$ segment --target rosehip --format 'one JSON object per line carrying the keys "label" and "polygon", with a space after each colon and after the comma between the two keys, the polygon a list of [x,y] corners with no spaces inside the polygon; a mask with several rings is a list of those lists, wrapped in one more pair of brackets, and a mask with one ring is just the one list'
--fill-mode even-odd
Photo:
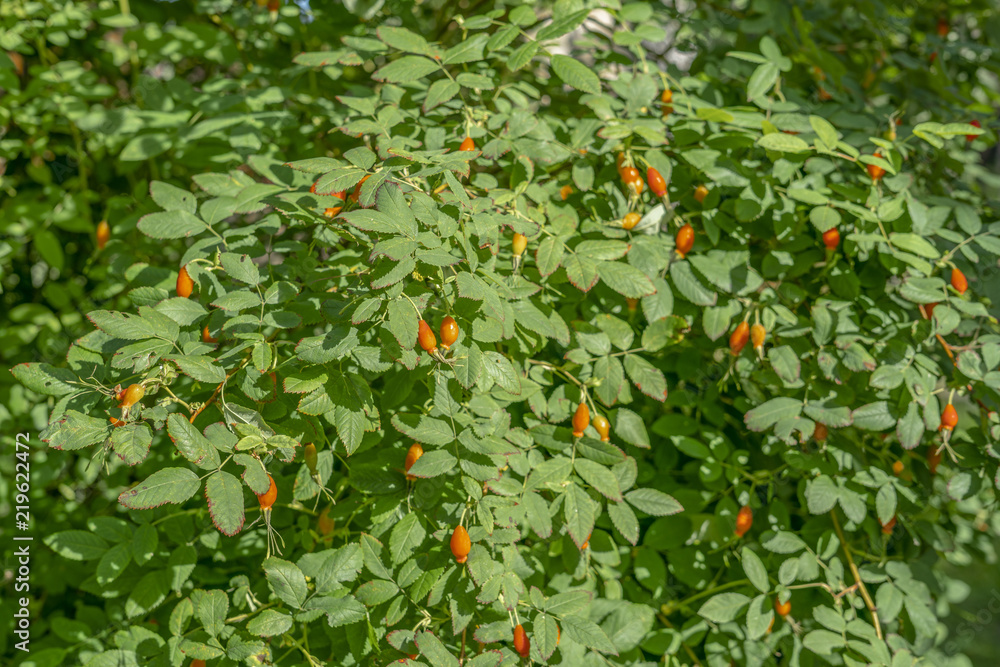
{"label": "rosehip", "polygon": [[838,246],[840,242],[840,235],[837,228],[833,227],[822,234],[822,239],[825,247],[831,250],[835,250]]}
{"label": "rosehip", "polygon": [[258,494],[259,503],[262,510],[266,511],[270,511],[271,508],[276,500],[278,491],[277,490],[276,484],[272,477],[268,473],[269,483],[270,481],[269,489],[263,494]]}
{"label": "rosehip", "polygon": [[936,303],[924,304],[923,306],[924,314],[927,319],[932,319],[933,315],[934,308],[939,304],[935,302]]}
{"label": "rosehip", "polygon": [[96,231],[96,243],[99,250],[103,250],[111,236],[111,231],[107,222],[103,220],[99,222]]}
{"label": "rosehip", "polygon": [[623,219],[622,224],[622,228],[628,231],[633,229],[638,223],[641,219],[641,215],[635,212],[629,212]]}
{"label": "rosehip", "polygon": [[898,460],[892,463],[892,467],[893,475],[897,476],[901,475],[904,469],[904,465],[902,461]]}
{"label": "rosehip", "polygon": [[595,415],[591,423],[591,424],[599,434],[602,441],[607,442],[610,440],[609,434],[610,432],[610,424],[606,417],[602,415]]}
{"label": "rosehip", "polygon": [[940,462],[941,462],[942,458],[940,451],[931,444],[927,456],[928,466],[930,474],[935,475]]}
{"label": "rosehip", "polygon": [[523,658],[528,657],[530,652],[530,641],[525,632],[522,625],[518,624],[514,630],[514,647],[518,654]]}
{"label": "rosehip", "polygon": [[457,525],[454,530],[450,542],[450,549],[457,563],[461,564],[467,562],[467,557],[471,549],[471,542],[468,534],[466,530],[462,525]]}
{"label": "rosehip", "polygon": [[749,339],[749,325],[746,321],[742,321],[737,326],[729,338],[729,345],[732,356],[738,356],[745,346]]}
{"label": "rosehip", "polygon": [[512,240],[512,251],[515,257],[520,257],[524,252],[527,246],[527,237],[523,234],[515,233]]}
{"label": "rosehip", "polygon": [[139,384],[131,384],[125,391],[121,398],[121,407],[125,408],[129,408],[141,400],[145,394],[145,388]]}
{"label": "rosehip", "polygon": [[750,330],[752,344],[754,349],[759,350],[762,348],[766,338],[766,330],[761,324],[754,324]]}
{"label": "rosehip", "polygon": [[664,104],[670,104],[672,101],[672,91],[669,89],[665,89],[661,95],[661,102]]}
{"label": "rosehip", "polygon": [[741,538],[751,529],[753,521],[753,514],[752,509],[748,506],[742,506],[738,512],[736,519],[735,533],[737,537]]}
{"label": "rosehip", "polygon": [[960,294],[964,294],[968,287],[968,282],[963,272],[957,268],[953,268],[951,275],[951,286]]}
{"label": "rosehip", "polygon": [[329,507],[326,507],[317,519],[317,527],[320,534],[324,536],[330,535],[333,531],[335,527],[335,523],[329,516]]}
{"label": "rosehip", "polygon": [[628,188],[635,196],[639,196],[642,192],[644,188],[643,182],[639,172],[635,167],[626,167],[621,170],[622,180]]}
{"label": "rosehip", "polygon": [[471,151],[475,150],[475,144],[474,140],[470,137],[466,136],[464,140],[460,143],[459,151]]}
{"label": "rosehip", "polygon": [[813,436],[816,441],[821,442],[825,441],[828,436],[828,428],[826,425],[816,421]]}
{"label": "rosehip", "polygon": [[692,248],[694,244],[694,232],[693,227],[689,224],[684,224],[677,233],[675,240],[675,248],[679,255],[683,258]]}
{"label": "rosehip", "polygon": [[696,187],[694,194],[694,197],[698,203],[703,203],[703,202],[709,193],[709,189],[703,184],[701,184]]}
{"label": "rosehip", "polygon": [[218,338],[212,337],[209,329],[208,325],[205,325],[202,332],[202,338],[203,342],[209,344],[213,344],[218,343]]}
{"label": "rosehip", "polygon": [[176,283],[176,292],[179,297],[188,298],[193,291],[194,283],[183,265],[179,271]]}
{"label": "rosehip", "polygon": [[[885,173],[885,169],[875,164],[867,164],[866,167],[868,173],[873,182],[876,182],[882,178]],[[873,156],[881,159],[881,152],[876,151]]]}
{"label": "rosehip", "polygon": [[364,176],[356,185],[349,198],[356,204],[358,203],[361,190],[362,186],[365,182],[370,176],[370,174]]}
{"label": "rosehip", "polygon": [[647,168],[647,181],[650,191],[654,193],[655,196],[662,197],[666,194],[667,186],[665,180],[662,176],[659,171],[652,167]]}
{"label": "rosehip", "polygon": [[446,351],[450,346],[456,342],[459,335],[459,328],[454,318],[450,316],[446,316],[442,321],[439,332],[442,346]]}
{"label": "rosehip", "polygon": [[780,598],[775,598],[775,610],[779,616],[784,617],[788,616],[791,610],[791,603],[790,599],[784,603],[779,602]]}
{"label": "rosehip", "polygon": [[590,414],[589,409],[585,401],[581,401],[577,408],[572,420],[573,433],[574,437],[582,437],[586,428],[590,421]]}
{"label": "rosehip", "polygon": [[896,524],[896,518],[894,515],[889,521],[881,525],[882,533],[887,534],[891,534]]}
{"label": "rosehip", "polygon": [[[421,445],[418,443],[414,443],[409,449],[406,455],[404,465],[404,471],[408,473],[410,469],[418,459],[422,456],[424,452]],[[407,474],[406,477],[409,480],[417,479],[413,476]]]}
{"label": "rosehip", "polygon": [[[982,125],[978,119],[974,119],[969,123],[973,126],[981,129]],[[978,135],[972,134],[968,134],[970,135],[966,135],[967,142],[971,142],[975,140]]]}
{"label": "rosehip", "polygon": [[305,444],[304,451],[304,460],[311,475],[317,475],[318,454],[315,446],[313,443]]}
{"label": "rosehip", "polygon": [[572,186],[567,184],[560,188],[560,198],[564,201],[572,194],[573,190]]}
{"label": "rosehip", "polygon": [[421,319],[418,324],[418,342],[422,349],[433,356],[437,351],[437,341],[433,332],[425,321]]}
{"label": "rosehip", "polygon": [[958,422],[958,417],[957,412],[952,403],[947,404],[942,413],[941,418],[940,430],[947,430],[949,431],[954,429]]}

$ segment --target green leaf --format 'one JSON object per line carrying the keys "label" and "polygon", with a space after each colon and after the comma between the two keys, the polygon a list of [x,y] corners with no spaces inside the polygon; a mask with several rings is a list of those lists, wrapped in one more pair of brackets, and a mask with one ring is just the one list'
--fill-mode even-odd
{"label": "green leaf", "polygon": [[636,508],[652,516],[666,516],[675,514],[683,511],[682,505],[673,497],[655,489],[645,488],[636,489],[625,494],[625,499]]}
{"label": "green leaf", "polygon": [[393,564],[399,565],[410,558],[418,547],[423,543],[427,533],[416,513],[408,513],[393,527],[389,543],[390,554]]}
{"label": "green leaf", "polygon": [[798,417],[802,411],[802,401],[786,397],[776,397],[746,413],[744,419],[748,429],[752,431],[764,431],[782,420]]}
{"label": "green leaf", "polygon": [[617,502],[622,498],[617,479],[613,473],[606,467],[586,459],[580,458],[574,463],[574,471],[602,495],[610,500]]}
{"label": "green leaf", "polygon": [[108,421],[94,418],[73,410],[67,410],[60,420],[52,424],[40,434],[41,439],[49,443],[50,447],[59,450],[69,451],[89,446],[105,440],[109,434],[110,425]]}
{"label": "green leaf", "polygon": [[203,469],[209,470],[218,468],[221,462],[218,450],[183,416],[177,413],[172,413],[167,420],[168,432],[178,451],[188,460]]}
{"label": "green leaf", "polygon": [[622,295],[631,298],[639,298],[651,295],[656,291],[651,280],[637,268],[621,262],[603,261],[597,264],[597,272],[601,280],[605,282],[610,288]]}
{"label": "green leaf", "polygon": [[764,149],[789,153],[801,153],[810,151],[811,147],[803,140],[795,135],[791,135],[781,132],[763,135],[756,143]]}
{"label": "green leaf", "polygon": [[750,598],[739,593],[725,592],[711,597],[698,609],[698,614],[710,622],[723,623],[735,620],[743,608],[750,602]]}
{"label": "green leaf", "polygon": [[149,187],[150,195],[155,203],[167,211],[184,211],[193,215],[197,212],[197,201],[194,194],[170,184],[160,181],[153,181]]}
{"label": "green leaf", "polygon": [[185,238],[208,230],[208,226],[191,212],[184,210],[175,210],[153,213],[149,214],[140,219],[137,226],[139,230],[148,236],[155,239],[176,239]]}
{"label": "green leaf", "polygon": [[262,566],[272,592],[283,601],[294,608],[300,609],[308,593],[307,585],[302,571],[295,564],[273,556],[264,561]]}
{"label": "green leaf", "polygon": [[396,83],[416,81],[439,69],[439,65],[434,61],[422,56],[410,55],[402,57],[379,69],[372,75],[375,80],[391,83]]}
{"label": "green leaf", "polygon": [[566,84],[578,90],[596,95],[601,92],[601,84],[600,79],[594,71],[581,62],[568,56],[560,55],[552,55],[551,60],[552,68],[556,75]]}
{"label": "green leaf", "polygon": [[590,539],[596,518],[595,505],[586,492],[579,485],[571,484],[563,494],[563,502],[566,524],[570,535],[576,545],[580,547]]}
{"label": "green leaf", "polygon": [[200,480],[194,472],[186,468],[175,468],[162,468],[151,475],[144,481],[121,493],[118,499],[119,503],[128,509],[151,509],[169,503],[178,504],[184,502],[196,493],[200,487]]}
{"label": "green leaf", "polygon": [[217,471],[207,479],[205,493],[211,517],[215,526],[223,535],[230,536],[238,534],[242,528],[245,520],[243,492],[243,484],[235,477],[226,471]]}
{"label": "green leaf", "polygon": [[99,559],[107,550],[109,546],[105,540],[99,536],[87,531],[75,530],[69,530],[51,534],[45,537],[43,541],[50,548],[64,558],[80,561]]}
{"label": "green leaf", "polygon": [[72,383],[77,381],[76,375],[67,369],[55,367],[45,363],[23,363],[12,368],[11,372],[20,383],[30,390],[40,394],[55,396],[62,396],[79,390]]}
{"label": "green leaf", "polygon": [[747,577],[756,588],[763,593],[769,592],[770,588],[766,568],[758,555],[748,547],[744,547],[741,551],[741,560],[744,572],[746,573]]}

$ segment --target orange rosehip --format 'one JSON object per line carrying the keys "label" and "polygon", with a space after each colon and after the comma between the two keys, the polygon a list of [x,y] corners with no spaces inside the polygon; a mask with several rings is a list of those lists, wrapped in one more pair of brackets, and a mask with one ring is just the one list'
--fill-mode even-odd
{"label": "orange rosehip", "polygon": [[957,412],[952,403],[947,404],[942,413],[941,418],[940,430],[947,430],[949,431],[954,429],[958,422],[958,417]]}
{"label": "orange rosehip", "polygon": [[953,268],[951,275],[951,286],[960,294],[964,294],[968,287],[968,282],[963,272],[957,268]]}
{"label": "orange rosehip", "polygon": [[657,169],[650,167],[647,170],[647,182],[650,190],[656,197],[662,197],[666,194],[667,186],[665,180]]}
{"label": "orange rosehip", "polygon": [[881,525],[881,529],[883,534],[891,534],[897,521],[894,515],[889,521]]}
{"label": "orange rosehip", "polygon": [[641,194],[644,188],[644,183],[638,170],[634,167],[626,167],[621,170],[622,179],[624,183],[633,195],[638,196]]}
{"label": "orange rosehip", "polygon": [[111,231],[107,222],[103,220],[99,222],[96,231],[96,243],[99,250],[103,250],[111,236]]}
{"label": "orange rosehip", "polygon": [[268,474],[270,484],[268,490],[262,494],[258,494],[258,498],[261,509],[269,512],[277,498],[277,493],[278,493],[276,484],[272,477]]}
{"label": "orange rosehip", "polygon": [[835,226],[822,234],[822,239],[826,248],[830,250],[835,250],[838,246],[840,242],[840,236],[839,231]]}
{"label": "orange rosehip", "polygon": [[456,342],[459,335],[459,328],[454,318],[450,316],[447,316],[442,320],[439,332],[442,347],[447,350],[450,346]]}
{"label": "orange rosehip", "polygon": [[[867,164],[866,169],[873,182],[876,182],[882,178],[885,173],[885,169],[875,164]],[[880,152],[876,151],[873,156],[877,158],[882,157]]]}
{"label": "orange rosehip", "polygon": [[589,409],[585,401],[581,401],[576,410],[572,420],[573,433],[574,437],[582,437],[586,428],[590,421],[590,414]]}
{"label": "orange rosehip", "polygon": [[693,227],[689,224],[684,224],[677,233],[675,240],[675,247],[678,254],[683,258],[692,249],[694,242],[694,232]]}
{"label": "orange rosehip", "polygon": [[528,657],[530,652],[530,641],[522,625],[518,624],[514,630],[514,647],[518,654],[523,658]]}
{"label": "orange rosehip", "polygon": [[450,549],[457,563],[461,564],[466,562],[469,553],[471,549],[471,542],[468,534],[465,528],[461,525],[457,525],[454,530],[450,542]]}
{"label": "orange rosehip", "polygon": [[696,188],[693,196],[698,203],[703,203],[705,199],[709,193],[709,189],[703,184],[699,184]]}
{"label": "orange rosehip", "polygon": [[472,151],[476,148],[474,140],[470,137],[466,136],[459,146],[459,151]]}
{"label": "orange rosehip", "polygon": [[898,460],[893,462],[892,467],[893,474],[896,476],[900,476],[904,470],[904,465],[902,461]]}
{"label": "orange rosehip", "polygon": [[742,506],[738,512],[736,518],[735,533],[737,537],[741,538],[751,529],[753,522],[753,514],[752,509],[748,506]]}
{"label": "orange rosehip", "polygon": [[560,188],[560,197],[564,202],[572,194],[573,190],[572,186],[567,184]]}
{"label": "orange rosehip", "polygon": [[628,231],[632,230],[639,222],[641,219],[641,215],[635,212],[631,212],[626,214],[622,221],[622,228]]}
{"label": "orange rosehip", "polygon": [[202,332],[202,339],[204,343],[209,344],[214,344],[218,343],[218,339],[212,336],[209,329],[208,325],[205,325]]}
{"label": "orange rosehip", "polygon": [[414,464],[424,453],[422,446],[418,443],[414,443],[409,449],[406,455],[404,465],[404,471],[407,473],[405,477],[409,480],[417,479],[413,476],[408,474],[410,469]]}
{"label": "orange rosehip", "polygon": [[749,339],[749,324],[745,321],[741,321],[731,335],[729,341],[730,352],[734,356],[738,356],[744,348]]}
{"label": "orange rosehip", "polygon": [[791,610],[791,603],[790,599],[784,603],[780,603],[780,598],[775,598],[775,610],[779,616],[784,617],[788,616]]}
{"label": "orange rosehip", "polygon": [[185,267],[182,266],[179,271],[176,283],[176,292],[179,297],[186,298],[190,297],[193,291],[194,284]]}
{"label": "orange rosehip", "polygon": [[437,341],[433,332],[427,323],[422,318],[418,324],[418,342],[421,348],[426,352],[433,355],[437,352]]}

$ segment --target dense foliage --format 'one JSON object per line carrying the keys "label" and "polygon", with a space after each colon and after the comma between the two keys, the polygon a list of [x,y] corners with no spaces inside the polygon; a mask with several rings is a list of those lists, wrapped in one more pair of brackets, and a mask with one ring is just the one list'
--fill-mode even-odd
{"label": "dense foliage", "polygon": [[[354,2],[313,6],[220,2],[39,2],[5,4],[0,80],[3,91],[2,352],[12,371],[2,386],[4,535],[13,535],[13,504],[30,503],[32,516],[31,654],[21,653],[8,632],[2,653],[23,665],[521,665],[969,665],[992,621],[956,625],[956,609],[971,595],[962,570],[996,564],[1000,349],[994,109],[1000,95],[997,18],[990,3],[942,4],[768,3],[475,3]],[[16,432],[30,436],[30,487],[14,487]]]}

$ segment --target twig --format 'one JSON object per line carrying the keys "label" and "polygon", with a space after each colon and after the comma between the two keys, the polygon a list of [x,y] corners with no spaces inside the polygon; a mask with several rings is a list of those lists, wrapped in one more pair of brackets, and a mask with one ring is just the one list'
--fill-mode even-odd
{"label": "twig", "polygon": [[836,515],[835,509],[830,512],[837,535],[841,542],[848,564],[861,595],[872,617],[877,636],[880,641],[884,641],[882,630],[876,607],[867,589],[862,580],[858,569],[852,558],[849,547]]}

